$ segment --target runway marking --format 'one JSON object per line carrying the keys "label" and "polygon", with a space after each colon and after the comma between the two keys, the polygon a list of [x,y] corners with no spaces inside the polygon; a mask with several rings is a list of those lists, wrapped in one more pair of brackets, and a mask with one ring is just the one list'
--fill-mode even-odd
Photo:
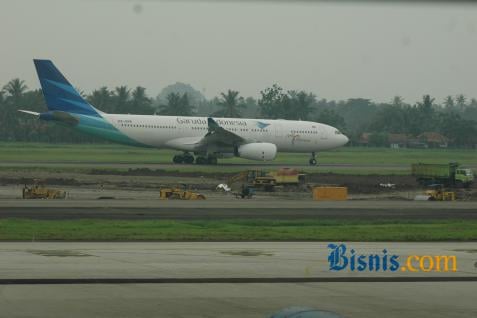
{"label": "runway marking", "polygon": [[59,285],[68,284],[72,285],[83,284],[243,284],[266,283],[272,284],[295,283],[398,283],[421,282],[477,282],[477,276],[408,276],[404,277],[283,277],[261,278],[250,278],[245,277],[235,278],[70,278],[22,278],[0,279],[0,285]]}

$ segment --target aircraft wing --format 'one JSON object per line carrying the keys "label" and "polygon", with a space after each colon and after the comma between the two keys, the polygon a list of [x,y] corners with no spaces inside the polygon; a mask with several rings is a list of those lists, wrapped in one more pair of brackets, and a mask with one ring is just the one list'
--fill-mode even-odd
{"label": "aircraft wing", "polygon": [[248,142],[243,138],[232,132],[227,130],[218,124],[213,118],[209,117],[208,120],[208,133],[200,140],[199,144],[199,148],[206,148],[210,146],[221,147],[231,147]]}

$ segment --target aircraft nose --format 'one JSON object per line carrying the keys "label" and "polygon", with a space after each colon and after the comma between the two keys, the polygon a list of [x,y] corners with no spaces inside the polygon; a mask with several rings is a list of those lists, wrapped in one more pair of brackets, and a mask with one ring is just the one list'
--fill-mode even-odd
{"label": "aircraft nose", "polygon": [[343,135],[342,134],[343,138],[343,145],[345,145],[349,142],[349,138],[347,136]]}
{"label": "aircraft nose", "polygon": [[338,139],[339,146],[337,147],[340,147],[346,145],[349,141],[348,137],[347,137],[344,135],[340,135]]}

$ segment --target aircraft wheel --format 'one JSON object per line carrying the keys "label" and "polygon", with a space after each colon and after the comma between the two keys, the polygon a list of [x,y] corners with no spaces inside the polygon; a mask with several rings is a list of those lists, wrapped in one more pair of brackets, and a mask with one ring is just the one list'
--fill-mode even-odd
{"label": "aircraft wheel", "polygon": [[177,164],[182,164],[184,161],[184,156],[180,155],[175,155],[173,158],[173,162]]}
{"label": "aircraft wheel", "polygon": [[317,164],[317,160],[313,158],[312,157],[309,161],[309,164],[313,166],[316,166]]}
{"label": "aircraft wheel", "polygon": [[194,157],[191,155],[185,155],[184,158],[184,163],[189,164],[193,164],[194,162]]}

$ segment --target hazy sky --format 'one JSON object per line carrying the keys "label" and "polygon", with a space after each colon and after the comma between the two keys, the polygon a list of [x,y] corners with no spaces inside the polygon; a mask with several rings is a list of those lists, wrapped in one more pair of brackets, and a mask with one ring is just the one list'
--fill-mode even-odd
{"label": "hazy sky", "polygon": [[299,4],[246,3],[129,1],[29,0],[0,0],[0,87],[15,76],[24,79],[31,89],[39,86],[31,59],[36,58],[51,58],[73,84],[87,92],[104,85],[111,87],[125,84],[129,86],[143,85],[154,96],[166,85],[179,81],[190,83],[210,98],[229,88],[239,90],[243,96],[258,96],[259,91],[275,82],[287,89],[304,89],[326,99],[343,99],[355,97],[371,98],[377,101],[388,101],[395,95],[402,95],[410,103],[426,93],[433,95],[440,101],[447,95],[463,93],[470,97],[477,97],[477,5],[354,4],[304,3]]}

